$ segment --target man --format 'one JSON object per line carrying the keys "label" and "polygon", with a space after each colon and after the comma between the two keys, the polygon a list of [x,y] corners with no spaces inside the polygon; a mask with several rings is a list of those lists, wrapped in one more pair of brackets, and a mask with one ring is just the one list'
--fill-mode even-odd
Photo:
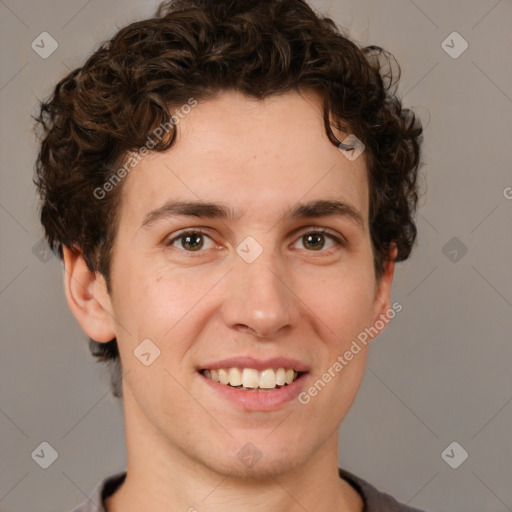
{"label": "man", "polygon": [[38,120],[44,131],[35,179],[42,198],[41,218],[49,244],[64,258],[66,300],[89,338],[94,355],[111,364],[114,395],[123,397],[128,460],[127,471],[102,480],[77,511],[329,511],[414,511],[338,466],[338,427],[351,406],[363,376],[369,343],[401,306],[389,302],[395,263],[408,257],[415,238],[416,177],[420,159],[421,127],[391,92],[394,81],[380,72],[391,56],[377,47],[360,49],[341,34],[328,18],[319,18],[303,0],[221,1],[179,0],[162,4],[153,18],[125,27],[57,85],[51,98],[42,103]]}

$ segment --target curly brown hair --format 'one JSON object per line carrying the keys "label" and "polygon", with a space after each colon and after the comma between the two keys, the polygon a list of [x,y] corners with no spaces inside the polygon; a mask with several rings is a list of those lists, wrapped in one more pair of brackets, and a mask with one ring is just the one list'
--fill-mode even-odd
{"label": "curly brown hair", "polygon": [[[172,146],[178,133],[171,110],[193,98],[203,101],[225,90],[235,90],[258,99],[290,91],[315,90],[322,97],[325,131],[332,143],[338,146],[340,142],[333,133],[332,126],[356,136],[364,143],[370,193],[369,222],[376,277],[382,276],[392,242],[398,247],[396,261],[407,260],[416,237],[414,215],[418,199],[417,181],[422,137],[421,123],[410,109],[403,108],[395,93],[401,70],[393,55],[377,46],[359,47],[329,18],[315,13],[305,0],[175,0],[161,3],[153,18],[130,24],[100,46],[82,66],[72,71],[59,82],[48,99],[40,102],[36,125],[42,133],[34,180],[41,197],[41,219],[48,244],[62,258],[62,246],[79,249],[90,270],[102,273],[111,292],[109,274],[112,249],[118,223],[117,216],[121,186],[114,187],[99,200],[94,192],[105,185],[131,154],[146,144],[149,137],[159,125],[172,127],[154,144],[153,151],[164,151]],[[91,352],[101,360],[110,362],[113,394],[120,397],[120,362],[116,339],[106,343],[90,342]]]}

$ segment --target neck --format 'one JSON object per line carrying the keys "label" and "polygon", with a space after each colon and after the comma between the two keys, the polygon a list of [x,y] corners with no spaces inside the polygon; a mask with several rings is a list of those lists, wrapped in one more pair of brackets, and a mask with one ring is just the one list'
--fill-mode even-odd
{"label": "neck", "polygon": [[363,512],[363,501],[358,492],[349,484],[339,477],[337,460],[338,448],[338,435],[337,431],[310,457],[285,471],[275,471],[271,468],[254,478],[239,476],[235,472],[208,466],[196,456],[163,438],[144,418],[140,411],[131,410],[125,401],[125,416],[128,462],[125,482],[106,502],[106,512],[133,512],[143,510],[155,512],[193,512],[202,511],[215,512],[235,509],[240,512],[267,512],[272,511],[303,512],[307,510],[338,510],[346,512]]}

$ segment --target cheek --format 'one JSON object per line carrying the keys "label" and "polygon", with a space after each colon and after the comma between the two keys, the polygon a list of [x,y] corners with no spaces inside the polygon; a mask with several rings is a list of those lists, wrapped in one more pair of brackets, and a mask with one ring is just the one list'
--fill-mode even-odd
{"label": "cheek", "polygon": [[365,268],[357,268],[353,266],[347,266],[325,272],[325,269],[316,269],[303,274],[297,281],[300,285],[300,290],[297,295],[304,298],[304,302],[320,319],[329,335],[329,339],[334,339],[333,344],[341,348],[362,330],[368,326],[372,319],[374,300],[375,287],[372,273]]}
{"label": "cheek", "polygon": [[161,317],[165,310],[167,318],[171,312],[180,313],[176,309],[188,298],[184,292],[185,283],[176,272],[171,273],[168,265],[156,265],[150,258],[138,257],[131,258],[119,259],[119,263],[113,276],[114,298],[114,306],[119,314],[125,318],[127,322],[134,324],[148,318],[152,323],[155,318]]}
{"label": "cheek", "polygon": [[211,300],[207,293],[218,280],[218,276],[189,269],[170,269],[167,264],[157,266],[146,263],[141,265],[134,265],[124,273],[119,273],[118,278],[120,283],[118,297],[115,306],[115,313],[124,328],[119,330],[121,349],[126,353],[133,350],[143,340],[147,338],[154,342],[161,352],[159,359],[169,368],[175,368],[205,327],[209,312],[205,310]]}
{"label": "cheek", "polygon": [[[174,304],[169,304],[171,294],[177,294],[178,290],[161,286],[160,279],[148,262],[139,264],[134,260],[125,260],[121,262],[120,258],[112,279],[113,291],[113,314],[118,328],[116,333],[121,354],[129,365],[134,351],[144,339],[150,339],[161,351],[163,347],[161,342],[164,334],[169,328],[161,324],[163,317],[169,317],[170,313],[177,312]],[[168,297],[162,296],[165,290]]]}
{"label": "cheek", "polygon": [[373,308],[373,282],[365,273],[347,272],[339,272],[328,276],[309,280],[302,278],[304,301],[319,320],[317,324],[322,342],[317,345],[315,352],[318,356],[318,369],[301,398],[301,404],[305,404],[305,410],[312,416],[322,418],[326,429],[334,429],[343,419],[352,405],[363,378],[369,345],[361,341],[358,337],[371,323]]}

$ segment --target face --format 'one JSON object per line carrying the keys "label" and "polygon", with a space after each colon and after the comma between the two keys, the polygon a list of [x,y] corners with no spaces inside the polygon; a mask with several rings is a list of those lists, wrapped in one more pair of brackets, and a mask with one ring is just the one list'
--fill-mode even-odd
{"label": "face", "polygon": [[[352,161],[328,140],[324,130],[320,101],[313,93],[290,93],[258,102],[231,91],[198,104],[179,124],[177,143],[167,152],[150,154],[130,173],[123,185],[119,225],[111,266],[112,291],[110,304],[125,377],[123,383],[124,402],[131,422],[158,442],[163,451],[180,455],[218,472],[253,476],[288,471],[312,458],[337,437],[337,428],[353,401],[362,378],[368,347],[360,343],[360,351],[340,369],[334,364],[350,349],[351,343],[389,307],[389,276],[376,281],[368,224],[369,196],[364,155]],[[226,380],[224,368],[232,384],[268,386],[265,390],[238,390],[207,376]],[[311,394],[307,391],[331,368],[331,380]],[[176,202],[213,203],[208,207],[176,206]],[[296,375],[290,370],[298,370],[298,379],[286,386],[280,379]],[[145,352],[146,366],[133,353]],[[282,385],[273,390],[277,378]]]}

